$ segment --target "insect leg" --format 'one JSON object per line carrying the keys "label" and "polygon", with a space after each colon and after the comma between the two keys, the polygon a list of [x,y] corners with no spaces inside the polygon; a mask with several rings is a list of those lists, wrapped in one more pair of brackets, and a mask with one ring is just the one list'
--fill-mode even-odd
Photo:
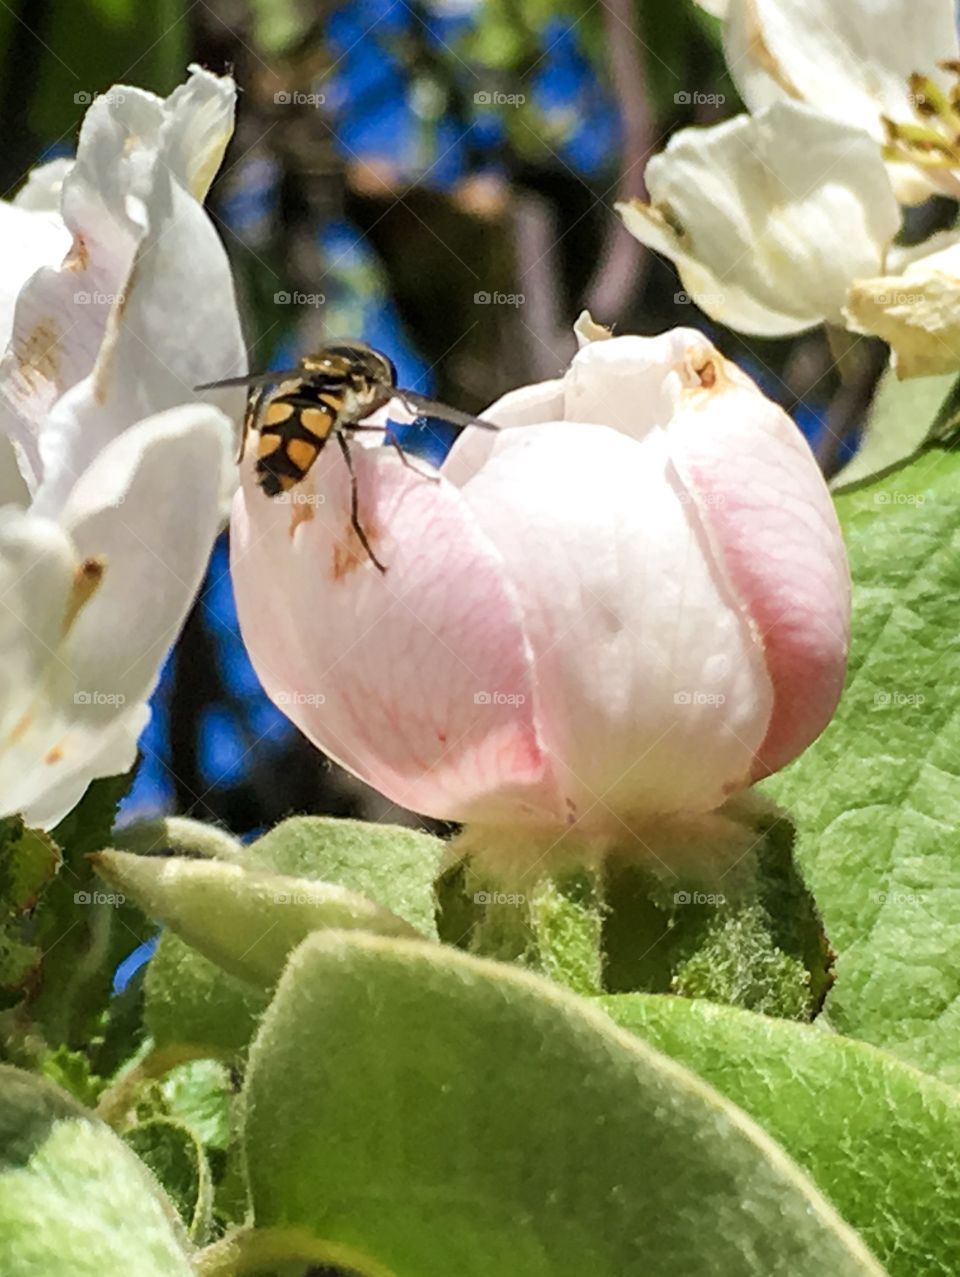
{"label": "insect leg", "polygon": [[391,445],[404,465],[419,476],[433,482],[439,482],[441,477],[436,471],[427,472],[421,469],[411,461],[400,443],[391,430],[388,427],[385,431],[385,441]]}
{"label": "insect leg", "polygon": [[336,434],[337,441],[343,455],[351,480],[351,525],[371,561],[381,573],[385,573],[387,569],[379,560],[374,553],[359,519],[359,505],[357,479],[348,442],[342,432],[338,430]]}

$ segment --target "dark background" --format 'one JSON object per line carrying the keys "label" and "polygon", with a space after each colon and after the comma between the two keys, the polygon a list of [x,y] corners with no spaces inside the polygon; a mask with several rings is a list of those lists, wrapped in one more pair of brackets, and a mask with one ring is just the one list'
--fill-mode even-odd
{"label": "dark background", "polygon": [[[8,197],[34,162],[71,152],[86,101],[114,83],[133,83],[165,94],[185,78],[188,62],[235,74],[240,89],[236,132],[208,204],[233,260],[255,369],[284,365],[330,336],[358,336],[386,350],[397,363],[402,383],[475,412],[512,386],[557,375],[575,348],[570,326],[583,307],[621,332],[653,333],[680,323],[702,327],[790,410],[830,469],[857,415],[844,400],[821,332],[787,342],[747,342],[712,324],[687,302],[670,265],[653,257],[623,231],[611,207],[615,199],[643,195],[643,165],[677,127],[725,118],[741,109],[721,58],[718,24],[689,0],[503,0],[409,3],[405,0],[349,0],[342,4],[265,0],[11,0],[0,8],[2,179]],[[207,582],[160,682],[126,816],[175,811],[218,821],[244,836],[296,810],[375,818],[387,808],[380,798],[324,760],[264,697],[239,641],[224,539],[220,539]]]}

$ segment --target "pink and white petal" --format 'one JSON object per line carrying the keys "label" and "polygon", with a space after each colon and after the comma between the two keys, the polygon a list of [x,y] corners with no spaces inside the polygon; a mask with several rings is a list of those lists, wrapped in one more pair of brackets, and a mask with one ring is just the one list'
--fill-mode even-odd
{"label": "pink and white petal", "polygon": [[[547,421],[564,419],[564,379],[558,378],[514,389],[502,396],[483,412],[482,417],[504,430],[532,425]],[[444,461],[441,470],[446,480],[460,488],[484,465],[495,449],[498,436],[491,432],[476,428],[466,428],[457,438]]]}
{"label": "pink and white petal", "polygon": [[829,492],[807,444],[785,413],[718,359],[715,384],[690,391],[667,432],[671,459],[699,514],[706,541],[764,652],[774,691],[773,712],[754,766],[754,780],[779,769],[804,749],[827,725],[839,698],[845,675],[850,616],[850,579],[842,538]]}
{"label": "pink and white petal", "polygon": [[[219,522],[218,499],[221,470],[232,445],[230,423],[216,408],[192,403],[144,420],[107,445],[76,485],[64,507],[61,520],[82,557],[100,559],[105,567],[100,585],[74,621],[63,647],[79,688],[116,698],[119,706],[130,706],[150,696],[162,662],[180,629],[203,578]],[[108,702],[84,706],[83,729],[92,733],[100,723],[116,715],[116,706]]]}
{"label": "pink and white petal", "polygon": [[[121,302],[113,309],[93,372],[57,403],[46,422],[40,444],[44,480],[35,498],[38,511],[53,514],[60,508],[76,478],[111,440],[142,418],[196,398],[195,385],[244,370],[246,362],[230,267],[222,244],[207,214],[161,164],[156,167],[146,208],[150,225],[137,251]],[[207,400],[226,409],[235,420],[241,415],[244,399],[242,388],[208,393]],[[235,467],[227,463],[221,476],[221,490],[235,483]]]}
{"label": "pink and white petal", "polygon": [[636,440],[642,440],[651,429],[668,423],[683,387],[690,382],[690,364],[713,349],[705,337],[695,329],[677,328],[654,337],[626,336],[588,344],[576,354],[564,379],[564,419],[608,426]]}
{"label": "pink and white petal", "polygon": [[462,491],[478,522],[499,549],[523,611],[523,621],[533,652],[541,735],[564,791],[568,817],[609,832],[632,818],[711,809],[746,781],[770,717],[772,692],[761,652],[732,595],[708,558],[697,518],[672,474],[665,431],[651,429],[642,443],[601,425],[556,422],[504,434],[492,459]]}
{"label": "pink and white petal", "polygon": [[400,805],[440,818],[461,819],[480,809],[491,819],[532,815],[555,822],[559,817],[555,790],[537,736],[529,653],[514,592],[505,578],[500,557],[476,524],[459,492],[447,482],[432,482],[402,464],[390,450],[353,448],[363,527],[387,572],[377,572],[349,525],[349,480],[341,457],[332,445],[291,495],[271,501],[253,483],[249,463],[233,509],[230,557],[241,628],[248,652],[268,694],[317,746]]}

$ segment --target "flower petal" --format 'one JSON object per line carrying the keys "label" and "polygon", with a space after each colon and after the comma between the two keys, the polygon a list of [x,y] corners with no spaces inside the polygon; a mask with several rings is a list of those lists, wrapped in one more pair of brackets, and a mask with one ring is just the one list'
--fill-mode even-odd
{"label": "flower petal", "polygon": [[798,332],[824,320],[839,322],[846,291],[853,279],[878,273],[885,251],[900,225],[898,208],[879,150],[867,134],[795,103],[779,103],[753,116],[741,116],[712,128],[683,130],[647,165],[646,176],[652,203],[618,205],[629,230],[644,242],[674,259],[690,297],[712,318],[748,333],[777,336]]}
{"label": "flower petal", "polygon": [[217,497],[221,458],[229,443],[229,422],[214,408],[193,404],[140,423],[106,448],[76,487],[65,510],[62,527],[32,514],[9,514],[0,529],[0,564],[7,563],[0,627],[14,628],[5,646],[0,773],[0,809],[24,810],[32,821],[52,825],[74,805],[92,778],[124,771],[134,762],[137,736],[147,719],[146,701],[202,579],[218,522]]}
{"label": "flower petal", "polygon": [[700,515],[705,536],[764,653],[774,691],[773,712],[754,767],[754,780],[778,769],[802,751],[826,726],[838,701],[844,681],[850,622],[850,579],[841,535],[827,487],[805,441],[785,413],[761,394],[743,374],[716,355],[709,379],[688,393],[668,431],[670,457]]}
{"label": "flower petal", "polygon": [[387,571],[382,576],[368,559],[349,523],[349,481],[343,461],[333,444],[289,497],[270,501],[253,483],[250,465],[235,500],[231,534],[231,562],[243,639],[269,695],[314,743],[398,804],[441,818],[462,819],[486,803],[503,817],[527,810],[562,819],[534,725],[534,691],[517,601],[504,576],[499,556],[477,526],[458,491],[446,482],[434,482],[402,464],[390,449],[352,448],[363,525]]}
{"label": "flower petal", "polygon": [[729,0],[724,38],[726,61],[744,101],[752,112],[786,98],[802,100],[826,115],[866,130],[878,141],[884,140],[882,115],[898,121],[916,121],[910,93],[909,76],[917,71],[928,75],[943,88],[949,88],[948,76],[937,67],[942,60],[958,56],[955,8],[950,0],[852,0],[839,4],[832,0]]}
{"label": "flower petal", "polygon": [[903,273],[856,281],[850,291],[845,311],[848,327],[854,331],[879,336],[892,347],[894,368],[900,378],[941,374],[960,370],[960,245],[955,244],[947,248],[910,261]]}
{"label": "flower petal", "polygon": [[563,789],[568,815],[583,827],[616,828],[627,819],[712,809],[746,781],[770,717],[772,694],[762,654],[736,602],[705,551],[697,519],[671,471],[665,430],[654,429],[640,442],[600,425],[555,422],[503,434],[492,458],[462,493],[500,552],[520,603],[534,661],[541,735]]}
{"label": "flower petal", "polygon": [[[96,99],[84,119],[76,161],[62,180],[63,217],[74,244],[62,267],[38,272],[19,296],[12,345],[0,366],[0,403],[31,468],[40,512],[54,515],[74,480],[110,438],[146,415],[194,398],[195,384],[233,373],[246,366],[231,278],[223,249],[207,215],[181,182],[202,189],[209,166],[220,157],[232,112],[234,83],[195,69],[192,78],[166,101],[125,85]],[[239,415],[244,397],[234,390],[216,401]]]}

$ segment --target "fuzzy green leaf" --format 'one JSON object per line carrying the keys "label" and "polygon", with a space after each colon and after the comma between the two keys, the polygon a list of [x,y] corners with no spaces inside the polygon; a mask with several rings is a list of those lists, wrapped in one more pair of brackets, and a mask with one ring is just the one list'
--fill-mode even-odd
{"label": "fuzzy green leaf", "polygon": [[250,866],[258,865],[284,875],[335,884],[370,898],[405,920],[422,935],[436,940],[434,884],[446,846],[436,837],[403,827],[324,817],[292,817],[279,824],[248,847],[245,859]]}
{"label": "fuzzy green leaf", "polygon": [[6,1277],[102,1277],[113,1274],[134,1274],[138,1277],[191,1277],[185,1237],[172,1207],[146,1168],[111,1130],[50,1083],[9,1067],[0,1066],[0,1271]]}
{"label": "fuzzy green leaf", "polygon": [[155,1176],[175,1206],[191,1240],[201,1243],[205,1240],[210,1227],[212,1198],[212,1183],[208,1164],[201,1143],[189,1128],[180,1122],[166,1118],[152,1118],[134,1126],[125,1132],[123,1138]]}
{"label": "fuzzy green leaf", "polygon": [[766,791],[791,812],[798,831],[798,856],[838,955],[836,985],[826,1004],[832,1022],[841,1032],[881,1045],[948,1080],[960,1080],[960,871],[955,832],[960,822],[960,501],[960,453],[936,447],[902,469],[837,498],[855,583],[852,651],[846,689],[833,721],[822,737],[785,772],[764,783]]}
{"label": "fuzzy green leaf", "polygon": [[91,858],[103,879],[134,899],[147,914],[166,924],[206,957],[237,978],[268,989],[276,981],[291,950],[310,932],[320,929],[366,929],[393,935],[417,935],[408,922],[363,896],[332,884],[293,877],[222,861],[148,857],[107,850]]}
{"label": "fuzzy green leaf", "polygon": [[756,1119],[791,1154],[861,1235],[894,1277],[954,1277],[960,1264],[960,1092],[872,1047],[814,1027],[791,1024],[731,1008],[666,996],[633,994],[599,999],[616,1022],[692,1069]]}
{"label": "fuzzy green leaf", "polygon": [[519,1277],[685,1276],[798,1277],[882,1272],[856,1237],[775,1144],[739,1111],[685,1070],[613,1026],[607,1017],[554,985],[511,967],[473,958],[446,947],[354,934],[314,934],[292,955],[250,1054],[245,1139],[256,1225],[314,1239],[309,1258],[329,1257],[357,1271],[406,1277],[487,1277],[494,1272]]}
{"label": "fuzzy green leaf", "polygon": [[147,968],[144,989],[144,1021],[158,1048],[183,1044],[204,1048],[210,1056],[229,1058],[239,1055],[253,1036],[259,1017],[268,1005],[269,997],[262,989],[229,974],[171,932],[165,932]]}

